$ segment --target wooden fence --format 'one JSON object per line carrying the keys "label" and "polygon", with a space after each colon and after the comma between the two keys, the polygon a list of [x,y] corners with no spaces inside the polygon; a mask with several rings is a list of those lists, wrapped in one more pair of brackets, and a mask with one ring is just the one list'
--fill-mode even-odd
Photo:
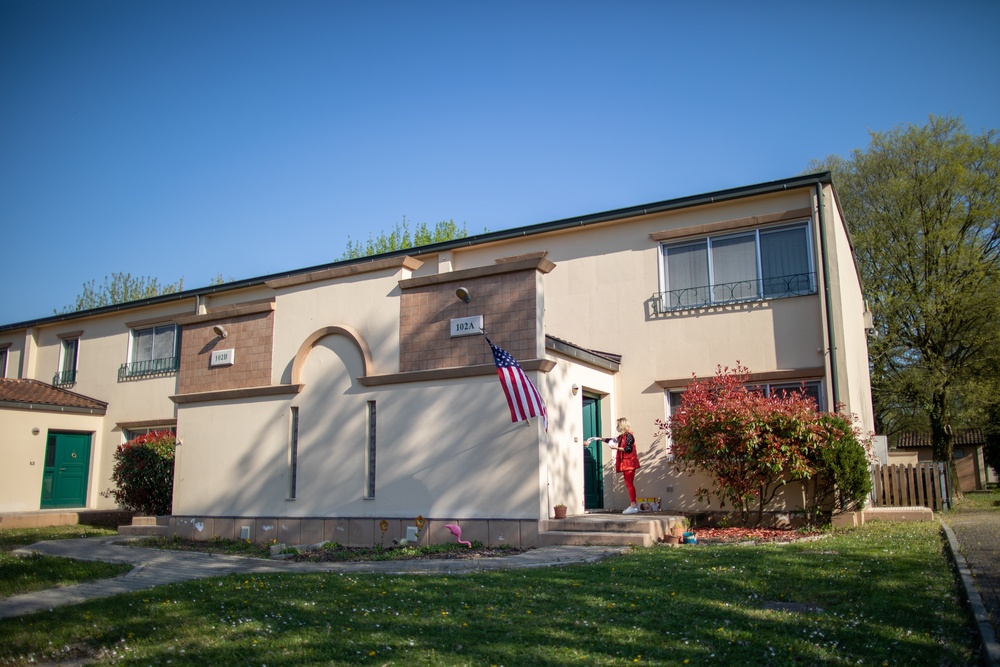
{"label": "wooden fence", "polygon": [[952,487],[949,468],[945,462],[922,462],[917,464],[897,465],[888,465],[874,464],[872,469],[873,481],[871,503],[872,507],[895,507],[922,506],[937,511],[950,509],[952,505]]}

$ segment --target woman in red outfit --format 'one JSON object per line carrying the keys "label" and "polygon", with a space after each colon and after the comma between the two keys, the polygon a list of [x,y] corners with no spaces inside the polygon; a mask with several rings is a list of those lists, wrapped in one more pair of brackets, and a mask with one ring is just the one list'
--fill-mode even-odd
{"label": "woman in red outfit", "polygon": [[623,417],[617,420],[616,430],[619,435],[616,439],[609,439],[611,449],[616,450],[615,470],[623,474],[624,481],[629,494],[630,506],[624,510],[623,514],[633,514],[639,511],[636,500],[636,491],[634,483],[635,472],[641,467],[637,451],[633,430],[627,419]]}

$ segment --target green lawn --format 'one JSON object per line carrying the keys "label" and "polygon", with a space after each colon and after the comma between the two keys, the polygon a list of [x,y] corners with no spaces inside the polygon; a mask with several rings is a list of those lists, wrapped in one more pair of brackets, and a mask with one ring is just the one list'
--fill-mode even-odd
{"label": "green lawn", "polygon": [[1000,489],[993,489],[988,491],[978,491],[965,493],[961,500],[956,501],[956,510],[960,512],[978,512],[987,511],[1000,513]]}
{"label": "green lawn", "polygon": [[28,529],[0,529],[0,598],[62,585],[70,585],[98,579],[117,576],[131,570],[130,565],[78,561],[70,559],[45,556],[18,557],[10,553],[15,549],[40,541],[116,534],[115,530],[76,525]]}
{"label": "green lawn", "polygon": [[0,664],[28,664],[28,659],[57,661],[90,657],[100,664],[143,665],[331,665],[621,665],[650,664],[785,665],[978,665],[977,643],[945,556],[937,522],[905,524],[871,523],[862,528],[813,541],[784,545],[655,547],[594,564],[454,576],[408,576],[312,574],[227,577],[172,585],[0,622]]}

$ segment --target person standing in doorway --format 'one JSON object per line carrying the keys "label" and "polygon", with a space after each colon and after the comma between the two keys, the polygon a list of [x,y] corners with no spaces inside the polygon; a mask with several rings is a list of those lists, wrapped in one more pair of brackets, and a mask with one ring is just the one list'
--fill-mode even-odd
{"label": "person standing in doorway", "polygon": [[639,512],[636,499],[636,490],[634,482],[635,472],[640,468],[640,464],[633,430],[628,420],[623,417],[617,420],[616,429],[618,435],[616,439],[609,438],[608,441],[611,449],[616,450],[615,470],[623,474],[624,482],[629,494],[630,506],[624,510],[623,514],[633,514]]}

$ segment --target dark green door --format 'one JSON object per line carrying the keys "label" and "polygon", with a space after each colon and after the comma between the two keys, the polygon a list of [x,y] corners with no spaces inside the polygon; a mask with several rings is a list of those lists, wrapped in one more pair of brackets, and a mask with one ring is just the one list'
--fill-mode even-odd
{"label": "dark green door", "polygon": [[[584,459],[584,491],[585,509],[590,510],[603,509],[603,478],[602,441],[596,441],[585,445],[583,453]],[[584,395],[583,400],[583,431],[584,439],[601,436],[600,413],[600,400],[596,397]]]}
{"label": "dark green door", "polygon": [[40,508],[55,508],[86,507],[86,499],[91,441],[91,434],[69,433],[49,433],[47,439]]}

